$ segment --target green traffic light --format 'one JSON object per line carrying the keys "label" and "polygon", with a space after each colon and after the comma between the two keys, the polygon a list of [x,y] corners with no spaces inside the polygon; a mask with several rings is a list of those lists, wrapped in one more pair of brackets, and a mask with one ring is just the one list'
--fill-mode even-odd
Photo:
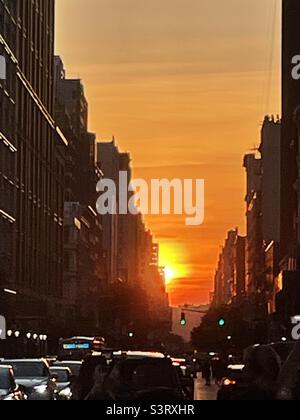
{"label": "green traffic light", "polygon": [[221,327],[225,326],[225,320],[224,319],[220,319],[218,323],[220,327],[221,325]]}
{"label": "green traffic light", "polygon": [[182,319],[180,323],[182,327],[185,327],[187,324],[186,320],[184,319]]}

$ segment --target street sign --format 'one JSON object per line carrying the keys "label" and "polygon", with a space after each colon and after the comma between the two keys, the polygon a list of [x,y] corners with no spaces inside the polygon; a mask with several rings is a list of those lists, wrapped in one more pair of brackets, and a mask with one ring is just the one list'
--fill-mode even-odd
{"label": "street sign", "polygon": [[6,338],[6,322],[5,317],[1,316],[0,317],[0,340],[5,340]]}
{"label": "street sign", "polygon": [[5,80],[6,78],[6,61],[4,56],[2,55],[0,55],[0,80]]}

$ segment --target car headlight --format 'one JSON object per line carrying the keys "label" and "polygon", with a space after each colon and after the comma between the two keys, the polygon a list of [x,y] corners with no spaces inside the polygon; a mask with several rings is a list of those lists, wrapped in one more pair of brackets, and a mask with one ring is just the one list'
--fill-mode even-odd
{"label": "car headlight", "polygon": [[72,391],[70,387],[68,387],[59,392],[59,396],[66,397],[68,398],[72,396]]}
{"label": "car headlight", "polygon": [[48,386],[46,385],[41,385],[34,387],[34,392],[38,393],[39,394],[43,394],[47,392],[48,390]]}

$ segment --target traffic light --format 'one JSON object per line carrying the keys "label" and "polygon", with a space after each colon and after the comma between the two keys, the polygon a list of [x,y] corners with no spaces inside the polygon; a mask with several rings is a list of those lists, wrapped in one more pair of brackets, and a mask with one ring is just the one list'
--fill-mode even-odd
{"label": "traffic light", "polygon": [[221,327],[224,327],[226,323],[225,319],[224,318],[220,318],[218,321],[218,325]]}
{"label": "traffic light", "polygon": [[181,315],[180,325],[183,327],[185,327],[187,324],[186,317],[184,312],[182,312]]}

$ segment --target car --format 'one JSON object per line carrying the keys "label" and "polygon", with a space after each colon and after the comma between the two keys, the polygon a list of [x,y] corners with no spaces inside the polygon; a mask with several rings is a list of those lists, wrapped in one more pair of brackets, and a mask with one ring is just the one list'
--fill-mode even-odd
{"label": "car", "polygon": [[44,357],[44,358],[48,364],[50,368],[57,360],[57,357],[55,356],[48,355]]}
{"label": "car", "polygon": [[5,360],[5,363],[12,366],[16,378],[16,382],[25,393],[29,400],[55,400],[58,392],[55,379],[51,374],[47,362],[43,359],[17,359],[13,360]]}
{"label": "car", "polygon": [[59,367],[53,366],[55,367],[50,367],[50,370],[51,376],[55,378],[58,391],[58,399],[61,400],[71,400],[72,398],[72,384],[73,378],[72,373],[70,369],[66,367]]}
{"label": "car", "polygon": [[172,364],[174,368],[175,368],[179,378],[182,387],[187,398],[191,400],[193,398],[194,392],[194,380],[193,375],[189,372],[186,359],[172,358],[171,357]]}
{"label": "car", "polygon": [[0,365],[0,400],[5,400],[18,401],[25,400],[25,395],[18,385],[16,383],[14,373],[12,366],[8,365]]}
{"label": "car", "polygon": [[95,384],[95,374],[98,367],[100,367],[104,373],[108,372],[108,368],[109,364],[107,358],[100,353],[95,353],[93,354],[87,355],[83,361],[77,381],[77,386],[75,386],[74,399],[79,400],[84,400],[88,395],[91,391]]}
{"label": "car", "polygon": [[221,401],[224,400],[236,400],[243,399],[243,395],[244,395],[248,388],[248,383],[245,377],[244,372],[245,365],[241,364],[235,365],[228,365],[226,372],[226,376],[223,378],[220,390],[218,392],[217,400]]}
{"label": "car", "polygon": [[166,400],[177,400],[182,401],[186,399],[185,393],[179,379],[176,369],[172,364],[171,359],[167,358],[161,353],[137,352],[126,352],[121,358],[116,360],[110,372],[105,380],[104,389],[106,395],[109,399],[125,401],[128,400],[151,400],[155,401]]}
{"label": "car", "polygon": [[73,377],[78,378],[82,364],[82,361],[73,361],[67,360],[69,361],[56,361],[51,365],[54,367],[60,367],[69,368],[71,372]]}

